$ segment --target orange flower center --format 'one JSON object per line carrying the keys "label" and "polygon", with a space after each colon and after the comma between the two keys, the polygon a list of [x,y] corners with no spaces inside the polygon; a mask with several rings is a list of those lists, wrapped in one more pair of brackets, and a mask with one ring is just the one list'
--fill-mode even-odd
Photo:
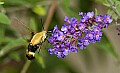
{"label": "orange flower center", "polygon": [[61,37],[64,38],[64,36]]}
{"label": "orange flower center", "polygon": [[106,20],[109,20],[107,17]]}

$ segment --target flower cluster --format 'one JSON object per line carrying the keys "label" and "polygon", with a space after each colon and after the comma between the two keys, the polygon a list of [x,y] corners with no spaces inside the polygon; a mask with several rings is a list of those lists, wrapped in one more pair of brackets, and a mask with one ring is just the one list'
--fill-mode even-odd
{"label": "flower cluster", "polygon": [[79,15],[81,16],[80,21],[74,17],[69,19],[67,16],[64,19],[65,24],[63,24],[60,30],[58,29],[57,25],[55,26],[51,36],[49,39],[49,41],[53,46],[53,48],[49,48],[48,50],[51,55],[54,54],[56,54],[58,58],[63,58],[71,52],[78,52],[78,48],[80,48],[82,50],[86,48],[86,46],[90,44],[91,43],[99,42],[101,40],[102,32],[102,28],[104,28],[108,27],[108,26],[112,21],[111,17],[110,16],[106,14],[102,16],[103,15],[97,15],[95,18],[94,13],[95,12],[90,12],[86,13],[80,12]]}

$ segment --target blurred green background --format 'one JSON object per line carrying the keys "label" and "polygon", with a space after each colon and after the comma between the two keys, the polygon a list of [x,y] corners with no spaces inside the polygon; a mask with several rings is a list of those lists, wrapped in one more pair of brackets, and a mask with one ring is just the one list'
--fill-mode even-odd
{"label": "blurred green background", "polygon": [[[118,36],[118,31],[115,29],[118,27],[120,28],[119,24],[120,16],[120,0],[0,0],[0,73],[119,73],[120,71],[119,61],[120,53],[120,36]],[[55,55],[50,56],[47,50],[50,47],[52,47],[47,41],[42,45],[40,54],[36,53],[36,59],[31,61],[27,60],[26,56],[26,51],[28,43],[26,39],[30,37],[30,32],[28,31],[40,32],[42,29],[42,22],[40,21],[42,18],[45,30],[52,30],[55,25],[59,25],[58,26],[60,29],[63,23],[64,25],[64,16],[80,18],[78,14],[80,13],[78,12],[87,12],[89,11],[93,11],[97,13],[102,15],[107,13],[108,14],[112,16],[114,20],[112,24],[108,28],[103,30],[103,34],[102,38],[100,42],[94,44],[90,44],[85,50],[81,51],[80,49],[78,53],[70,53],[66,58],[62,59],[57,58]]]}

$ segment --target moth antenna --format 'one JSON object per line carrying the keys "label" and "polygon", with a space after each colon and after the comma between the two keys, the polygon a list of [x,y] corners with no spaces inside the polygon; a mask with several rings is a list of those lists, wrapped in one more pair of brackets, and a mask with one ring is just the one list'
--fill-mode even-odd
{"label": "moth antenna", "polygon": [[42,30],[45,30],[44,27],[42,18],[41,18]]}

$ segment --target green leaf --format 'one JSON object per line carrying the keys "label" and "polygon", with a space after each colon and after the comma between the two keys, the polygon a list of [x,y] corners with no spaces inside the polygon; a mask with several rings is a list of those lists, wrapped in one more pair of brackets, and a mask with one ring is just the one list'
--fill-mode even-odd
{"label": "green leaf", "polygon": [[17,51],[12,51],[14,52],[11,52],[9,56],[13,59],[17,61],[18,62],[20,62],[20,57],[19,53],[15,52]]}
{"label": "green leaf", "polygon": [[37,6],[33,7],[33,9],[32,9],[34,13],[35,13],[41,16],[45,16],[46,15],[46,11],[44,7],[39,5],[35,5]]}
{"label": "green leaf", "polygon": [[28,2],[25,0],[4,0],[6,6],[7,5],[18,5],[16,6],[21,5],[28,5]]}
{"label": "green leaf", "polygon": [[0,4],[1,5],[5,3],[1,1]]}
{"label": "green leaf", "polygon": [[63,5],[67,7],[70,5],[70,0],[65,0],[67,1],[63,1]]}
{"label": "green leaf", "polygon": [[42,56],[37,53],[35,53],[35,57],[38,62],[42,67],[43,68],[45,68],[45,64]]}
{"label": "green leaf", "polygon": [[12,48],[16,49],[14,48],[25,44],[26,44],[26,41],[21,38],[18,38],[18,39],[10,41],[8,44],[3,47],[2,48],[0,51],[0,57],[4,56],[6,54],[12,50],[14,49]]}
{"label": "green leaf", "polygon": [[120,14],[120,1],[116,1],[116,8]]}
{"label": "green leaf", "polygon": [[95,9],[95,18],[98,14],[98,12],[96,8]]}
{"label": "green leaf", "polygon": [[4,30],[4,25],[0,24],[0,44],[4,38],[5,28]]}
{"label": "green leaf", "polygon": [[2,44],[10,42],[17,39],[9,37],[2,37],[4,38],[0,38],[0,43],[4,43]]}
{"label": "green leaf", "polygon": [[32,4],[36,4],[37,2],[41,2],[43,0],[26,0],[26,2],[28,2]]}
{"label": "green leaf", "polygon": [[10,24],[11,23],[9,19],[5,14],[1,13],[0,14],[0,23],[6,24]]}
{"label": "green leaf", "polygon": [[102,4],[106,6],[108,7],[111,7],[111,5],[106,3]]}
{"label": "green leaf", "polygon": [[63,10],[67,15],[67,16],[72,17],[76,17],[78,20],[80,17],[79,14],[78,16],[79,12],[78,13],[76,8],[72,8],[72,6],[70,6],[70,0],[66,0],[64,1],[63,1],[61,5]]}
{"label": "green leaf", "polygon": [[103,4],[105,2],[102,0],[94,0],[97,2]]}

